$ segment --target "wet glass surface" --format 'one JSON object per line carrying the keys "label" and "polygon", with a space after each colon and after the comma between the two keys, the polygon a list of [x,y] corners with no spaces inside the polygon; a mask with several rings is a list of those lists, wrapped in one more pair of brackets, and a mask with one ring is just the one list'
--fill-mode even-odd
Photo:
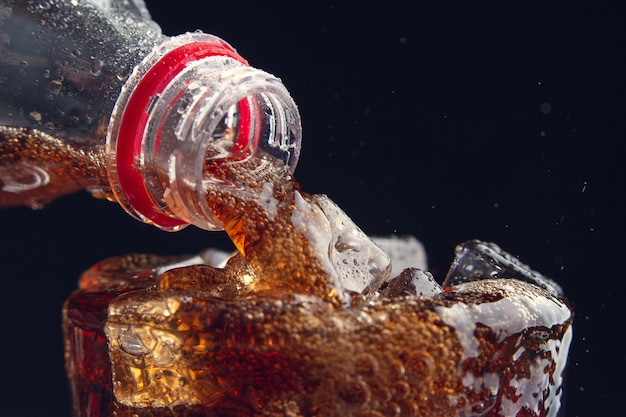
{"label": "wet glass surface", "polygon": [[[598,382],[626,372],[621,346],[605,342],[625,325],[613,260],[621,261],[619,234],[624,228],[622,193],[625,178],[621,142],[626,132],[623,119],[624,26],[619,21],[624,11],[542,5],[419,8],[415,6],[358,2],[359,14],[353,13],[356,3],[316,2],[303,12],[300,5],[285,9],[263,2],[251,9],[248,3],[234,1],[220,4],[179,7],[175,12],[148,1],[153,16],[169,35],[199,28],[227,39],[254,65],[279,75],[293,94],[303,118],[305,143],[296,176],[307,190],[326,193],[368,234],[415,234],[427,247],[430,269],[441,284],[457,243],[474,238],[493,241],[558,282],[575,305],[577,317],[564,402],[567,416],[610,415],[619,398],[620,385]],[[128,252],[193,253],[206,246],[228,247],[227,237],[190,229],[169,235],[131,219],[118,207],[81,194],[56,201],[44,210],[10,209],[0,214],[0,260],[3,266],[2,356],[7,359],[0,383],[14,403],[2,405],[0,414],[10,416],[37,399],[33,415],[69,416],[69,394],[66,388],[60,321],[60,307],[82,271],[103,258]],[[267,25],[273,19],[280,19],[282,25]],[[225,17],[237,14],[238,24]],[[36,380],[36,388],[24,388]]]}

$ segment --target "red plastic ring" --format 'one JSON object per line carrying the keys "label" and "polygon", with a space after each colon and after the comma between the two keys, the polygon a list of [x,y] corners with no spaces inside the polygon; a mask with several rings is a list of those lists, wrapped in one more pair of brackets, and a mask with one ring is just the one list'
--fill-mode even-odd
{"label": "red plastic ring", "polygon": [[140,81],[132,93],[125,107],[120,124],[116,150],[116,156],[117,170],[120,186],[130,205],[134,210],[156,225],[165,228],[173,228],[187,224],[182,220],[168,216],[156,210],[151,197],[145,187],[143,177],[138,168],[137,162],[141,151],[143,136],[149,117],[148,109],[153,98],[162,92],[167,86],[186,66],[190,62],[211,56],[228,56],[248,66],[248,62],[224,43],[194,42],[176,48],[165,55],[149,69]]}

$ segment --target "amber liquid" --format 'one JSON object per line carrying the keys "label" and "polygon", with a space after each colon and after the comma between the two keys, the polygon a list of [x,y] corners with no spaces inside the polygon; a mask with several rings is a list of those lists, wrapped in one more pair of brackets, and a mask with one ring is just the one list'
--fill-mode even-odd
{"label": "amber liquid", "polygon": [[73,193],[86,188],[99,197],[108,197],[108,181],[104,163],[103,148],[91,146],[82,147],[76,144],[70,144],[40,131],[23,128],[0,126],[0,208],[23,205],[35,208],[39,208],[61,196]]}
{"label": "amber liquid", "polygon": [[[212,178],[228,178],[233,185],[225,187],[222,183],[208,185],[207,200],[215,217],[219,220],[238,250],[254,270],[255,276],[249,283],[249,291],[257,293],[269,292],[281,297],[289,297],[294,294],[307,294],[314,295],[334,305],[339,305],[338,293],[329,280],[330,271],[324,264],[329,254],[315,252],[315,242],[310,241],[302,232],[297,231],[294,216],[322,216],[317,204],[308,194],[301,192],[299,186],[283,165],[269,159],[254,159],[229,165],[224,163],[208,166],[207,170]],[[304,225],[314,227],[314,219]],[[307,212],[302,212],[302,206],[306,206]]]}
{"label": "amber liquid", "polygon": [[[457,415],[503,417],[512,415],[530,417],[555,415],[558,406],[553,397],[560,394],[562,366],[566,358],[571,319],[566,306],[532,284],[508,280],[476,281],[433,297],[380,297],[340,310],[321,300],[280,301],[269,294],[234,298],[228,275],[248,272],[236,258],[224,270],[201,266],[173,269],[161,274],[154,272],[172,260],[137,256],[111,259],[95,266],[82,277],[83,288],[67,301],[65,323],[69,371],[75,393],[75,415],[82,417],[122,417],[279,416],[426,416],[440,417]],[[509,299],[535,300],[544,298],[565,319],[525,325],[508,333],[483,323],[501,322],[499,306],[508,304]],[[485,307],[483,316],[456,317],[472,325],[467,329],[447,324],[441,311],[451,312],[458,307]],[[185,283],[185,289],[171,289],[173,283]]]}
{"label": "amber liquid", "polygon": [[346,305],[329,252],[343,250],[349,242],[341,241],[322,251],[328,235],[319,224],[336,227],[315,197],[301,192],[298,185],[283,167],[265,159],[207,165],[206,201],[241,253],[230,260],[224,269],[201,265],[175,268],[176,260],[141,256],[117,258],[96,265],[81,278],[81,289],[67,301],[64,322],[68,370],[74,393],[75,417],[172,417],[243,416],[344,417],[421,416],[554,417],[558,411],[563,369],[571,336],[571,313],[566,303],[543,289],[518,280],[498,279],[472,280],[461,277],[446,291],[423,297],[410,284],[410,270],[387,285],[388,290],[353,296]]}

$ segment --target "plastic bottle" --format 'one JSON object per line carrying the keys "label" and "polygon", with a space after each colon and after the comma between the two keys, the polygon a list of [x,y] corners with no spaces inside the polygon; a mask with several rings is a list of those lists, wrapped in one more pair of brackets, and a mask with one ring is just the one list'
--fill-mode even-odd
{"label": "plastic bottle", "polygon": [[141,0],[43,0],[39,1],[1,0],[0,5],[0,206],[28,205],[36,208],[62,195],[83,189],[118,202],[135,218],[173,232],[191,223],[206,230],[222,229],[206,205],[203,181],[211,180],[202,169],[208,158],[223,158],[231,162],[257,155],[278,159],[292,172],[298,160],[301,136],[300,118],[295,104],[280,79],[252,67],[226,43],[217,37],[201,33],[190,33],[170,38],[163,36]]}

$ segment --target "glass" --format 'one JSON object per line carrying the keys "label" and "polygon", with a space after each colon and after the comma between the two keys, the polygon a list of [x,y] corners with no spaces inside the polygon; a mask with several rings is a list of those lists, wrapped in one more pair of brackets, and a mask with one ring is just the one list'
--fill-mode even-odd
{"label": "glass", "polygon": [[[521,280],[460,275],[458,266],[469,253],[486,246],[505,258],[510,256],[493,246],[474,241],[458,247],[454,283],[444,292],[428,273],[409,268],[368,296],[354,296],[349,307],[337,308],[315,296],[297,295],[287,301],[281,294],[251,293],[245,287],[254,272],[240,254],[231,257],[211,251],[189,258],[130,256],[108,259],[86,271],[80,282],[80,289],[68,299],[64,313],[67,364],[74,395],[74,415],[81,417],[108,416],[128,417],[159,416],[380,416],[521,415],[556,416],[560,406],[564,370],[572,334],[572,313],[565,299],[541,287],[541,281],[526,282]],[[513,261],[516,271],[541,280],[545,279]],[[381,245],[389,248],[389,240],[378,240]],[[502,270],[501,265],[492,264],[492,270]]]}

